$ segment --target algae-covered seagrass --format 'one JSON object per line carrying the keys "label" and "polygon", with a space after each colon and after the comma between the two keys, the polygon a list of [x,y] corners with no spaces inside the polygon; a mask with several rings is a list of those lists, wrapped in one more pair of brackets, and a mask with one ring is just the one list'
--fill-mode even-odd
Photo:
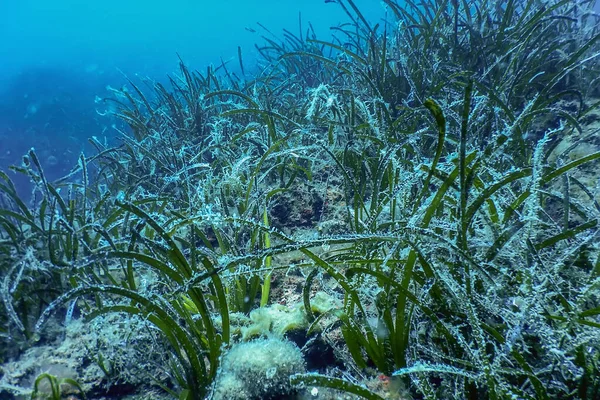
{"label": "algae-covered seagrass", "polygon": [[[386,19],[377,24],[367,20],[352,0],[338,0],[350,22],[334,29],[334,40],[319,40],[311,28],[297,36],[286,31],[281,42],[265,36],[259,75],[239,77],[224,66],[201,73],[182,65],[168,86],[150,82],[150,91],[134,81],[108,99],[118,104],[117,116],[126,124],[121,145],[109,148],[92,138],[97,154],[81,157],[70,176],[49,183],[33,149],[16,172],[27,174],[38,188],[34,205],[21,201],[7,173],[0,174],[0,271],[2,275],[2,342],[18,339],[22,346],[40,334],[62,306],[77,308],[87,323],[106,313],[124,313],[146,321],[155,353],[165,357],[170,383],[147,381],[177,398],[202,399],[212,394],[224,353],[244,350],[243,337],[229,318],[277,303],[302,304],[307,338],[300,344],[309,370],[289,369],[299,396],[324,387],[369,399],[390,398],[588,399],[600,397],[600,278],[598,162],[600,158],[598,96],[600,37],[598,19],[589,0],[425,0],[420,2],[385,0]],[[331,349],[333,364],[311,369],[310,349],[317,344]],[[310,307],[317,293],[331,299],[331,308]],[[372,384],[377,375],[387,383]]]}

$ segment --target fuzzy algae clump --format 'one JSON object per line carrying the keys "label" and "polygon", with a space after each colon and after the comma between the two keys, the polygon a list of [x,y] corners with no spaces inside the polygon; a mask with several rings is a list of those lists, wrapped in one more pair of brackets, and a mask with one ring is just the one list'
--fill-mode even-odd
{"label": "fuzzy algae clump", "polygon": [[213,395],[216,400],[281,399],[293,392],[288,378],[293,374],[305,372],[305,363],[300,349],[290,341],[273,338],[267,338],[234,345],[222,358],[222,365],[218,374]]}
{"label": "fuzzy algae clump", "polygon": [[278,337],[282,337],[287,332],[297,329],[305,328],[307,324],[305,314],[301,305],[297,305],[290,307],[277,304],[267,307],[263,307],[253,310],[249,316],[250,323],[246,326],[240,328],[243,340],[246,340],[256,336],[264,335],[271,332]]}
{"label": "fuzzy algae clump", "polygon": [[[274,336],[282,339],[286,334],[292,331],[303,330],[307,330],[310,325],[307,316],[304,304],[300,301],[299,303],[287,305],[275,304],[255,309],[248,314],[238,312],[230,314],[231,333],[236,336],[240,336],[243,342],[254,338]],[[315,293],[310,302],[312,313],[320,314],[324,314],[333,310],[341,308],[341,303],[333,297],[325,292],[320,291]],[[217,318],[216,324],[219,326],[222,322]]]}

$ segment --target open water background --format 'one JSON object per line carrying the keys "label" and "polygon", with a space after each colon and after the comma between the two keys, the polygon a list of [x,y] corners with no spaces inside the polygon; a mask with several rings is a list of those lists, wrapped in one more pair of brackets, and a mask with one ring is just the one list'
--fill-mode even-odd
{"label": "open water background", "polygon": [[[88,137],[95,136],[101,140],[114,141],[116,134],[110,125],[115,121],[97,114],[95,98],[108,96],[107,86],[119,87],[125,83],[125,75],[136,81],[146,76],[159,81],[177,70],[179,54],[191,69],[204,70],[210,64],[219,65],[221,60],[230,61],[227,68],[238,69],[237,47],[241,46],[246,70],[250,69],[256,60],[255,43],[261,43],[259,22],[281,38],[284,28],[298,34],[300,14],[304,32],[311,21],[320,39],[330,38],[329,28],[347,20],[339,5],[321,0],[234,0],[227,1],[179,0],[162,1],[156,0],[0,0],[0,169],[5,170],[9,165],[20,164],[23,155],[34,146],[50,180],[60,177],[69,172],[82,150],[88,154],[93,151],[87,143]],[[383,16],[383,7],[378,0],[354,0],[369,19],[378,20]],[[28,189],[26,179],[17,175],[11,175],[25,196]]]}

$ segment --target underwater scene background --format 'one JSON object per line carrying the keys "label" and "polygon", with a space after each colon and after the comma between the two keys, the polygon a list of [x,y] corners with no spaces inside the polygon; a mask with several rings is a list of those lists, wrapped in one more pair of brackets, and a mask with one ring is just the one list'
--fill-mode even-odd
{"label": "underwater scene background", "polygon": [[242,1],[99,2],[26,0],[0,3],[0,251],[0,399],[532,399],[599,399],[600,393],[600,7],[594,0],[373,0]]}
{"label": "underwater scene background", "polygon": [[[111,139],[115,136],[110,127],[113,121],[97,116],[95,98],[108,95],[107,86],[119,87],[125,83],[125,76],[149,77],[164,82],[168,74],[177,68],[179,54],[192,69],[202,69],[225,62],[232,71],[238,71],[237,46],[242,49],[249,69],[258,61],[254,45],[260,42],[261,29],[258,23],[277,35],[285,28],[296,33],[299,28],[299,18],[303,19],[306,26],[310,21],[320,36],[329,37],[329,26],[335,26],[344,21],[343,10],[322,0],[245,1],[235,0],[220,2],[177,0],[166,5],[161,2],[112,0],[89,2],[70,0],[49,1],[41,0],[26,0],[17,2],[3,1],[0,5],[0,35],[3,39],[0,45],[0,164],[3,168],[20,161],[23,154],[33,146],[39,150],[41,158],[46,161],[48,175],[55,179],[68,172],[82,150],[92,150],[86,143],[89,136]],[[355,3],[364,7],[367,17],[374,21],[383,15],[383,7],[375,1],[362,0]]]}

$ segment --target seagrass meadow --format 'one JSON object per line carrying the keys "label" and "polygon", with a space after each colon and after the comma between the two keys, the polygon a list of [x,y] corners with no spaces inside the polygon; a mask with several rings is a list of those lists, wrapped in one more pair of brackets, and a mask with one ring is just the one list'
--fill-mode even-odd
{"label": "seagrass meadow", "polygon": [[[600,399],[600,383],[600,24],[592,0],[383,0],[388,14],[379,24],[370,23],[352,0],[337,0],[347,15],[347,23],[333,29],[333,40],[320,40],[310,25],[275,36],[267,32],[256,49],[262,58],[256,71],[244,65],[241,48],[234,68],[226,64],[196,72],[182,62],[167,84],[133,79],[103,100],[119,122],[120,142],[112,146],[90,139],[97,152],[81,155],[69,176],[49,182],[34,148],[25,155],[22,164],[0,173],[0,393],[0,398],[141,399]],[[10,177],[16,173],[28,176],[35,188],[32,200],[20,198]]]}

